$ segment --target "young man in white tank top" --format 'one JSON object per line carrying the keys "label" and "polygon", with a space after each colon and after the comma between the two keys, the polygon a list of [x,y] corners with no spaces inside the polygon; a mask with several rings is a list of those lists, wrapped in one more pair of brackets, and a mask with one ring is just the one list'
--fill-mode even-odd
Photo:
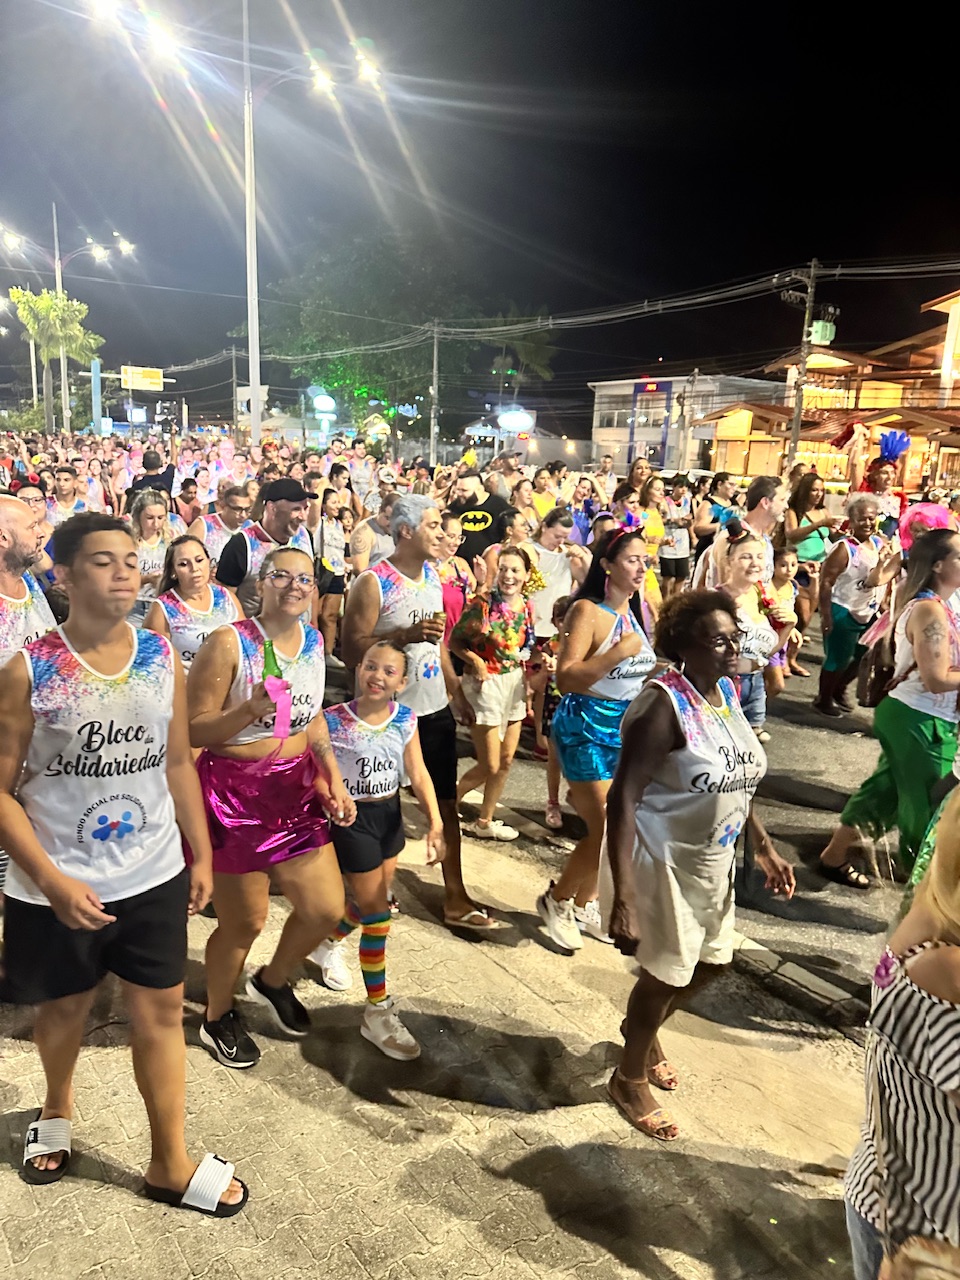
{"label": "young man in white tank top", "polygon": [[[189,744],[183,675],[169,640],[125,622],[140,584],[137,551],[127,526],[110,516],[86,512],[56,528],[53,541],[56,578],[71,601],[69,621],[15,655],[0,673],[0,837],[11,858],[4,923],[5,969],[2,996],[15,1003],[40,1005],[33,1032],[43,1060],[47,1089],[43,1107],[27,1131],[21,1175],[32,1184],[59,1181],[70,1162],[74,1070],[96,990],[107,972],[119,977],[132,1029],[131,1043],[137,1081],[151,1120],[152,1153],[144,1187],[148,1198],[225,1217],[240,1210],[247,1190],[232,1177],[233,1166],[210,1155],[198,1165],[187,1154],[183,1131],[186,1054],[182,1026],[187,916],[205,907],[212,889],[211,848]],[[185,870],[179,826],[193,851],[193,868]]]}

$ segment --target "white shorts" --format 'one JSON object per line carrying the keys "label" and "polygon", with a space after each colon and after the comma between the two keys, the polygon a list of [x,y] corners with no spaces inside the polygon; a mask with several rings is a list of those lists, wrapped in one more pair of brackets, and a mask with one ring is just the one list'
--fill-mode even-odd
{"label": "white shorts", "polygon": [[[639,944],[634,955],[641,968],[666,985],[684,988],[691,982],[697,963],[724,965],[732,963],[734,951],[735,919],[734,880],[736,862],[734,853],[706,857],[695,870],[671,866],[637,846],[633,855],[633,872],[638,902]],[[604,841],[601,892],[604,919],[608,921],[612,900],[612,884]]]}
{"label": "white shorts", "polygon": [[476,724],[501,727],[501,739],[508,723],[522,721],[526,716],[526,703],[524,673],[521,668],[510,672],[499,674],[489,674],[482,683],[469,673],[465,674],[462,680],[463,692],[476,714]]}

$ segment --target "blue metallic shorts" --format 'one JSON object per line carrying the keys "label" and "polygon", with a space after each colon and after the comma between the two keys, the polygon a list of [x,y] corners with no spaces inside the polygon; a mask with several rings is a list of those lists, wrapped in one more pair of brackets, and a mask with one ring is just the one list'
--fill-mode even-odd
{"label": "blue metallic shorts", "polygon": [[617,766],[621,746],[620,725],[629,702],[595,697],[584,694],[565,694],[561,700],[551,724],[551,738],[555,745],[564,777],[571,782],[607,781],[613,778]]}

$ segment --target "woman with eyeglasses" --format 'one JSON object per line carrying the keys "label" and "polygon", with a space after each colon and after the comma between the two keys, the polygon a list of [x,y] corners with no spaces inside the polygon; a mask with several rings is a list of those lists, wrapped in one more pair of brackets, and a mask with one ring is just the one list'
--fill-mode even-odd
{"label": "woman with eyeglasses", "polygon": [[609,943],[601,922],[598,898],[600,855],[605,826],[606,797],[620,754],[620,727],[624,714],[656,664],[655,654],[630,603],[642,593],[648,564],[642,530],[616,529],[600,538],[584,581],[564,617],[555,680],[562,696],[549,730],[575,807],[588,831],[573,849],[560,876],[537,900],[537,908],[552,941],[566,952],[582,948],[582,933]]}
{"label": "woman with eyeglasses", "polygon": [[766,769],[766,758],[741,709],[735,687],[741,640],[736,604],[723,592],[694,590],[665,601],[655,634],[655,647],[674,667],[650,680],[623,720],[620,761],[607,798],[607,834],[603,897],[607,898],[607,869],[612,883],[609,931],[617,948],[638,961],[641,972],[628,1002],[623,1056],[607,1087],[611,1098],[634,1127],[657,1140],[672,1141],[681,1134],[670,1113],[659,1106],[650,1086],[673,1092],[680,1082],[659,1041],[660,1029],[682,998],[722,972],[733,957],[735,843],[745,824],[750,823],[756,862],[766,876],[766,888],[789,899],[796,887],[792,868],[777,854],[751,808],[753,794]]}
{"label": "woman with eyeglasses", "polygon": [[330,821],[348,827],[356,817],[355,805],[344,786],[332,749],[322,706],[325,680],[324,648],[319,631],[301,621],[316,587],[313,558],[303,551],[279,547],[265,555],[256,583],[262,606],[258,615],[217,629],[202,646],[193,663],[187,685],[192,744],[202,749],[198,766],[213,846],[214,900],[218,923],[206,946],[207,1004],[199,1039],[220,1063],[235,1070],[253,1067],[261,1055],[234,1006],[234,993],[248,954],[266,922],[272,882],[293,906],[271,960],[246,980],[246,995],[264,1007],[274,1025],[291,1037],[304,1038],[310,1030],[310,1016],[295,994],[290,979],[310,952],[331,935],[344,916],[344,889],[330,835]]}
{"label": "woman with eyeglasses", "polygon": [[168,548],[160,581],[157,588],[157,597],[147,613],[144,626],[170,639],[182,662],[184,670],[188,671],[201,645],[214,630],[237,620],[242,614],[233,591],[217,583],[211,583],[211,556],[202,540],[185,534],[175,539]]}

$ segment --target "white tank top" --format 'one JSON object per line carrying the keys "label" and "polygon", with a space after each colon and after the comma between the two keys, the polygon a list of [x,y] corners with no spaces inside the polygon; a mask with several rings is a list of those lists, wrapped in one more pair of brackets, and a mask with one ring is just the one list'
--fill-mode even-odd
{"label": "white tank top", "polygon": [[23,595],[16,599],[0,594],[0,665],[4,664],[20,649],[53,629],[56,624],[48,603],[34,576],[28,573],[23,575]]}
{"label": "white tank top", "polygon": [[[260,568],[267,554],[281,546],[303,551],[313,560],[314,556],[311,538],[305,525],[301,525],[287,544],[276,543],[260,524],[255,523],[240,531],[247,546],[247,573],[237,590],[239,600],[246,616],[250,617],[259,612],[261,601],[256,589]],[[309,606],[301,616],[309,618]]]}
{"label": "white tank top", "polygon": [[761,668],[767,666],[779,633],[764,616],[759,620],[741,606],[737,606],[737,618],[740,635],[740,646],[739,655],[740,659],[756,663]]}
{"label": "white tank top", "polygon": [[540,638],[549,638],[557,633],[552,620],[553,606],[557,600],[571,592],[573,585],[573,578],[569,559],[563,551],[550,551],[535,542],[539,570],[546,585],[540,590],[531,594],[529,598],[533,611],[535,633]]}
{"label": "white tank top", "polygon": [[596,606],[614,617],[610,632],[595,652],[595,656],[608,652],[620,639],[624,633],[632,631],[640,636],[642,641],[641,650],[620,662],[605,676],[594,682],[589,691],[590,696],[629,703],[637,696],[656,663],[656,656],[639,623],[629,608],[625,614],[617,613],[603,604]]}
{"label": "white tank top", "polygon": [[223,549],[234,533],[250,527],[251,521],[245,520],[237,530],[228,529],[219,514],[213,513],[202,517],[204,543],[210,556],[212,571],[215,569]]}
{"label": "white tank top", "polygon": [[[322,709],[325,680],[325,662],[322,638],[316,629],[300,622],[301,642],[295,657],[286,657],[275,649],[275,654],[283,679],[289,683],[292,703],[290,731],[291,736],[304,730]],[[263,664],[265,632],[257,619],[251,618],[232,623],[230,628],[236,635],[238,658],[237,671],[223,709],[228,710],[248,700],[255,686],[263,681]],[[228,740],[224,745],[243,745],[274,737],[275,713],[271,711]]]}
{"label": "white tank top", "polygon": [[[377,583],[381,602],[378,620],[372,632],[375,636],[412,625],[437,613],[444,613],[442,588],[436,568],[432,563],[425,563],[422,576],[417,580],[407,578],[387,559],[360,575],[371,574]],[[428,715],[443,709],[449,704],[440,661],[439,643],[419,642],[405,646],[407,661],[407,685],[398,699],[419,715]]]}
{"label": "white tank top", "polygon": [[869,622],[877,610],[879,588],[866,586],[866,578],[878,563],[880,550],[883,544],[879,537],[872,537],[861,544],[850,538],[843,539],[848,553],[848,563],[837,579],[832,590],[832,601],[846,609],[858,622]]}
{"label": "white tank top", "polygon": [[[137,544],[138,565],[141,575],[161,573],[163,569],[168,545],[167,541],[160,535],[154,544],[141,540]],[[139,600],[155,600],[156,592],[155,586],[142,582],[138,595]]]}
{"label": "white tank top", "polygon": [[372,517],[360,523],[356,528],[365,527],[373,535],[374,544],[371,550],[367,567],[371,569],[393,554],[396,548],[394,540],[389,533],[383,531]]}
{"label": "white tank top", "polygon": [[[644,853],[693,874],[710,872],[709,864],[720,859],[733,863],[735,842],[747,819],[750,803],[767,767],[765,754],[743,714],[732,682],[724,677],[719,683],[724,705],[716,709],[678,672],[670,671],[650,682],[668,694],[685,740],[683,747],[666,753],[646,787],[636,813],[636,827],[639,845]],[[624,733],[634,710],[629,710],[623,725]]]}
{"label": "white tank top", "polygon": [[238,611],[233,599],[221,585],[211,582],[208,587],[211,593],[210,606],[207,611],[197,609],[184,600],[172,589],[158,597],[158,601],[164,612],[170,629],[172,642],[186,671],[188,670],[201,644],[217,628],[234,622],[238,617]]}
{"label": "white tank top", "polygon": [[[950,667],[960,667],[960,619],[948,604],[930,592],[925,592],[906,605],[896,624],[894,635],[894,679],[905,678],[890,691],[889,696],[920,712],[954,723],[959,722],[957,690],[938,693],[930,692],[924,685],[915,666],[914,648],[906,634],[907,621],[918,600],[939,600],[944,607],[949,635]],[[915,668],[906,674],[910,667]]]}
{"label": "white tank top", "polygon": [[[132,652],[128,665],[115,676],[104,676],[83,662],[58,628],[30,644],[23,653],[32,684],[31,699],[34,727],[18,797],[44,850],[61,873],[84,882],[107,903],[135,896],[173,878],[185,864],[167,777],[167,746],[174,691],[173,651],[169,641],[153,632],[131,628]],[[11,861],[4,891],[12,897],[41,905],[47,901],[34,883]]]}
{"label": "white tank top", "polygon": [[396,794],[404,777],[404,752],[416,729],[417,716],[409,707],[393,702],[391,713],[385,723],[373,725],[360,718],[356,710],[356,701],[331,706],[324,712],[335,756],[347,790],[354,800],[365,801],[382,799]]}

